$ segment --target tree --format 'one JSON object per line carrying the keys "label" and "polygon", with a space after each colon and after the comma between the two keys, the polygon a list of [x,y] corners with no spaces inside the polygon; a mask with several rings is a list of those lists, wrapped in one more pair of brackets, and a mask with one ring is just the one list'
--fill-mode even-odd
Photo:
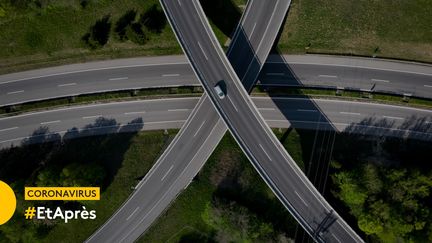
{"label": "tree", "polygon": [[383,232],[384,228],[381,222],[374,217],[370,215],[361,215],[358,220],[358,225],[360,229],[364,232],[369,235],[376,234]]}
{"label": "tree", "polygon": [[103,183],[106,173],[103,167],[99,165],[95,164],[78,164],[74,163],[67,166],[62,169],[60,176],[60,181],[63,186],[99,186]]}

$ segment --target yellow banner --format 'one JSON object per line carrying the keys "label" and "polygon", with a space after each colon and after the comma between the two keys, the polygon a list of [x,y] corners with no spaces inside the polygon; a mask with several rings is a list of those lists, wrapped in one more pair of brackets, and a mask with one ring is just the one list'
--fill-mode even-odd
{"label": "yellow banner", "polygon": [[25,200],[100,200],[100,187],[25,187]]}

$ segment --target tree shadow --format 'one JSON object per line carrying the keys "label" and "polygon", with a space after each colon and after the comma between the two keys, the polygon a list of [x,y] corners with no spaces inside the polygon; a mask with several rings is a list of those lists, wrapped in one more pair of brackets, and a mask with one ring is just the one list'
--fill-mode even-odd
{"label": "tree shadow", "polygon": [[165,27],[167,23],[167,20],[165,15],[161,8],[157,5],[156,4],[152,6],[149,9],[141,15],[140,20],[139,22],[143,25],[150,31],[154,33],[161,33],[162,31]]}
{"label": "tree shadow", "polygon": [[39,127],[27,138],[23,140],[19,146],[14,146],[0,150],[0,160],[2,164],[0,172],[0,178],[10,183],[15,183],[21,181],[28,185],[33,185],[36,183],[54,183],[50,186],[58,186],[59,181],[64,169],[70,166],[83,169],[83,173],[91,176],[91,172],[106,174],[102,182],[99,186],[104,189],[111,183],[122,163],[124,156],[130,145],[132,139],[138,131],[142,130],[144,123],[142,118],[136,118],[126,124],[118,124],[115,119],[98,118],[92,123],[87,125],[80,129],[75,127],[68,130],[64,135],[54,132],[50,132],[47,127]]}
{"label": "tree shadow", "polygon": [[223,32],[226,36],[230,37],[233,33],[237,26],[241,17],[241,13],[235,4],[230,0],[200,0],[201,5],[206,15],[215,26]]}
{"label": "tree shadow", "polygon": [[103,47],[108,41],[111,27],[110,16],[111,15],[107,15],[102,18],[98,20],[97,20],[95,24],[89,28],[89,32],[87,32],[82,38],[82,42],[83,40],[85,44],[92,49],[97,49],[95,48]]}
{"label": "tree shadow", "polygon": [[126,38],[126,28],[132,24],[135,20],[137,13],[135,10],[129,10],[117,20],[114,30],[117,34],[120,40],[125,40]]}
{"label": "tree shadow", "polygon": [[[385,151],[385,155],[392,161],[397,161],[403,164],[404,167],[412,167],[428,169],[432,169],[432,165],[429,158],[430,150],[432,147],[432,124],[428,122],[426,117],[419,117],[414,115],[406,119],[402,123],[398,124],[394,121],[390,121],[387,119],[379,119],[372,117],[364,119],[358,123],[353,123],[346,127],[338,139],[342,142],[337,143],[337,154],[341,155],[337,160],[346,161],[360,162],[359,160],[377,153],[381,151]],[[348,154],[343,150],[348,146],[350,146],[352,153]],[[390,163],[386,166],[394,165],[394,163]]]}

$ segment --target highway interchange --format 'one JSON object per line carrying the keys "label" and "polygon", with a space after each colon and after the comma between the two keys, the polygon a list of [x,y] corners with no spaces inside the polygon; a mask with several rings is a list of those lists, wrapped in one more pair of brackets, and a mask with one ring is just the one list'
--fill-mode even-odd
{"label": "highway interchange", "polygon": [[[190,181],[202,166],[224,133],[225,125],[220,121],[211,129],[207,129],[210,135],[202,137],[197,134],[206,130],[202,118],[195,118],[198,123],[190,125],[190,118],[196,116],[206,117],[218,121],[218,116],[212,109],[208,109],[210,103],[204,105],[205,99],[188,98],[179,100],[162,100],[140,101],[85,106],[28,114],[7,118],[0,118],[0,134],[2,146],[19,141],[30,134],[36,127],[47,126],[53,132],[63,133],[73,127],[82,128],[99,117],[113,118],[122,125],[135,120],[133,129],[151,129],[191,127],[189,132],[181,132],[166,151],[176,151],[170,153],[166,152],[136,190],[146,188],[146,196],[137,197],[134,205],[123,212],[123,221],[115,221],[112,229],[107,229],[112,238],[99,238],[105,241],[131,241],[137,239]],[[184,57],[157,57],[99,62],[91,64],[80,64],[56,68],[0,76],[0,104],[6,105],[28,101],[113,90],[131,89],[185,85],[200,85]],[[427,97],[430,79],[432,73],[430,67],[411,64],[352,58],[336,58],[316,56],[287,56],[288,65],[275,55],[265,66],[258,80],[265,85],[300,85],[344,87],[367,90],[375,84],[374,90],[382,90],[386,92],[406,93]],[[312,103],[308,100],[288,99],[275,100],[276,104],[268,99],[256,98],[254,101],[267,122],[274,127],[288,127],[290,123],[295,127],[314,128],[323,113],[337,130],[345,129],[351,122],[357,123],[369,117],[390,120],[395,128],[411,117],[425,118],[427,125],[430,120],[430,111],[367,103],[318,100]],[[251,88],[259,71],[249,70],[229,59],[237,73],[245,73],[243,81]],[[188,149],[172,150],[176,145],[182,147],[186,145],[181,142],[181,134],[185,137],[201,137],[189,145],[200,149],[191,155],[186,153]],[[248,38],[254,33],[258,33],[253,47],[259,47],[265,28],[260,30],[250,25]],[[187,162],[175,166],[162,160],[171,161],[178,160],[177,156]],[[268,52],[261,54],[262,60],[253,64],[261,67]],[[207,107],[204,112],[193,109],[194,105]],[[119,129],[99,130],[103,132],[117,132]],[[164,185],[152,190],[157,183]],[[210,47],[200,47],[201,51],[210,49]],[[332,235],[333,241],[340,239]],[[411,80],[412,84],[407,85],[407,80]],[[347,107],[346,112],[339,107]],[[163,157],[172,154],[173,158]],[[298,202],[303,203],[304,199],[300,198]],[[204,56],[208,55],[212,58],[207,52],[203,52]],[[240,56],[234,52],[233,57]],[[140,127],[137,121],[144,124]],[[262,17],[274,15],[264,14]],[[213,133],[220,131],[218,136]]]}
{"label": "highway interchange", "polygon": [[[286,208],[307,233],[316,241],[321,242],[333,241],[354,242],[363,242],[357,234],[332,208],[307,178],[270,129],[254,105],[236,73],[225,55],[212,30],[198,1],[191,1],[183,2],[166,0],[161,2],[165,12],[174,31],[195,72],[198,77],[217,112],[240,147],[263,179]],[[263,62],[260,57],[262,41],[255,47],[251,41],[244,44],[246,56],[256,57],[250,62],[243,62],[244,70],[259,69]],[[212,87],[219,85],[225,90],[226,98],[221,99]],[[273,15],[284,10],[277,8],[265,8],[271,10],[268,14]],[[264,42],[269,51],[273,43]]]}
{"label": "highway interchange", "polygon": [[[225,133],[226,129],[213,108],[207,96],[203,95],[178,134],[161,156],[136,191],[111,219],[90,237],[89,241],[93,242],[106,241],[132,241],[145,231],[164,208],[166,208],[179,192],[190,183],[203,165]],[[242,47],[250,40],[255,40],[251,43],[256,47],[266,38],[272,43],[276,37],[280,25],[289,6],[289,1],[250,1],[237,28],[227,54],[229,58],[233,58],[233,64],[244,77],[244,82],[252,86],[253,82],[250,77],[255,78],[259,73],[260,68],[254,69],[239,69],[246,63],[254,60],[254,55],[244,55],[242,59],[238,59],[238,54],[243,54]],[[267,14],[264,5],[280,9],[280,14],[274,15]],[[148,199],[148,194],[144,193],[150,190],[158,192],[155,197],[161,200]],[[167,173],[170,172],[170,180],[160,182],[160,173]],[[177,1],[175,6],[192,6],[190,1]],[[268,24],[255,28],[251,26],[252,20]],[[257,37],[253,38],[252,33],[246,34],[242,31],[248,27],[253,29]],[[266,26],[274,25],[275,30],[265,36]],[[133,209],[137,209],[134,216],[127,220]],[[261,54],[267,56],[271,46],[266,48],[267,51]],[[188,25],[200,23],[195,20]],[[193,6],[200,5],[195,1]]]}

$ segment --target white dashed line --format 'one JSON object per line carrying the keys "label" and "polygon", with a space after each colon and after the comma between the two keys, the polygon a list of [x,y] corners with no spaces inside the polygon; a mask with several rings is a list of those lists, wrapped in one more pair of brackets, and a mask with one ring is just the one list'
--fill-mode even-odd
{"label": "white dashed line", "polygon": [[253,34],[255,30],[256,24],[258,23],[255,22],[252,29],[250,34],[249,36],[250,38]]}
{"label": "white dashed line", "polygon": [[7,95],[18,94],[19,93],[23,93],[24,91],[25,90],[20,90],[18,91],[8,92]]}
{"label": "white dashed line", "polygon": [[190,109],[168,109],[169,112],[176,112],[187,111]]}
{"label": "white dashed line", "polygon": [[147,112],[145,111],[139,111],[135,112],[129,112],[123,113],[126,115],[131,115],[144,114]]}
{"label": "white dashed line", "polygon": [[424,85],[424,87],[431,88],[432,88],[432,85]]}
{"label": "white dashed line", "polygon": [[330,78],[337,78],[337,76],[335,75],[319,75],[319,77]]}
{"label": "white dashed line", "polygon": [[205,119],[195,133],[193,137],[195,137],[198,133],[202,127],[205,123]]}
{"label": "white dashed line", "polygon": [[360,113],[346,112],[340,112],[340,114],[351,115],[362,115]]}
{"label": "white dashed line", "polygon": [[83,119],[92,119],[102,117],[102,115],[95,115],[93,116],[87,116],[81,118]]}
{"label": "white dashed line", "polygon": [[200,47],[201,50],[206,60],[208,60],[208,58],[205,52],[204,51],[204,50],[201,45],[200,42],[197,42],[199,47]]}
{"label": "white dashed line", "polygon": [[3,132],[13,130],[18,129],[18,127],[10,127],[12,128],[0,129],[0,132]]}
{"label": "white dashed line", "polygon": [[161,76],[166,77],[176,77],[181,75],[179,74],[164,74]]}
{"label": "white dashed line", "polygon": [[383,116],[383,118],[392,119],[400,120],[404,120],[404,118],[400,117],[387,116]]}
{"label": "white dashed line", "polygon": [[139,207],[138,207],[126,218],[126,222],[127,221],[138,211]]}
{"label": "white dashed line", "polygon": [[305,205],[307,208],[308,206],[308,205],[305,200],[301,197],[297,191],[294,191],[295,193]]}
{"label": "white dashed line", "polygon": [[236,111],[238,112],[238,110],[236,106],[234,104],[229,96],[227,96],[229,101],[230,101]]}
{"label": "white dashed line", "polygon": [[127,77],[119,77],[115,78],[111,78],[108,80],[112,81],[121,80],[125,80],[129,78]]}
{"label": "white dashed line", "polygon": [[274,108],[258,108],[258,110],[267,111],[273,111],[276,109]]}
{"label": "white dashed line", "polygon": [[60,123],[61,121],[60,120],[56,120],[54,121],[42,122],[39,124],[43,125],[56,123]]}
{"label": "white dashed line", "polygon": [[75,83],[67,83],[65,84],[61,84],[57,86],[60,87],[73,86],[77,84]]}
{"label": "white dashed line", "polygon": [[171,167],[169,169],[161,179],[162,182],[173,168],[174,165],[171,165]]}
{"label": "white dashed line", "polygon": [[259,145],[262,150],[266,155],[269,159],[271,161],[272,161],[271,157],[269,155],[264,149],[260,143]]}
{"label": "white dashed line", "polygon": [[389,80],[375,79],[371,79],[372,81],[379,82],[389,83],[390,81]]}

